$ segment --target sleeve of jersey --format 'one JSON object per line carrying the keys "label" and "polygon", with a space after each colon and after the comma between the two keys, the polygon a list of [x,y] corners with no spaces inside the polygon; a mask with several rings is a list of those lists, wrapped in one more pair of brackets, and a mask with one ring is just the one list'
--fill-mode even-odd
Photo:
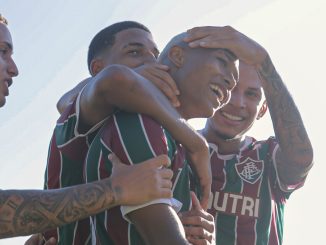
{"label": "sleeve of jersey", "polygon": [[276,163],[276,154],[279,149],[280,151],[279,145],[275,138],[276,137],[270,137],[267,141],[269,145],[269,150],[271,158],[271,160],[273,164],[273,168],[275,172],[275,181],[277,182],[278,186],[283,193],[285,193],[286,198],[288,198],[293,191],[303,186],[304,184],[305,179],[297,183],[289,185],[289,184],[284,183],[280,180],[278,171]]}
{"label": "sleeve of jersey", "polygon": [[[111,122],[111,126],[114,126],[114,130],[110,130],[111,134],[113,131],[116,135],[111,135],[111,150],[120,158],[123,163],[132,164],[137,164],[162,154],[168,154],[168,144],[167,139],[161,126],[155,121],[147,116],[123,112],[119,112],[113,117],[113,121]],[[172,199],[158,199],[141,205],[133,206],[121,206],[121,211],[124,218],[127,214],[133,211],[153,204],[162,203],[170,205],[178,211],[181,207],[181,203],[175,199],[171,198]]]}
{"label": "sleeve of jersey", "polygon": [[61,115],[57,122],[55,132],[57,144],[59,146],[63,146],[76,138],[86,136],[98,129],[103,123],[106,119],[102,120],[92,127],[88,127],[81,123],[80,112],[80,99],[84,88],[78,93],[78,96],[74,100],[65,110]]}

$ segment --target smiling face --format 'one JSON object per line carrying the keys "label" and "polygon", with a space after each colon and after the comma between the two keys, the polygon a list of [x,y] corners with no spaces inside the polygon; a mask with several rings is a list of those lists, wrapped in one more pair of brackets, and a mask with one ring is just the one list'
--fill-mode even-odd
{"label": "smiling face", "polygon": [[[121,64],[133,68],[140,66],[146,63],[156,62],[159,52],[151,34],[141,29],[135,28],[131,28],[119,32],[115,35],[114,44],[111,46],[95,59],[92,64],[93,76],[97,73],[107,65],[117,64]],[[94,64],[100,64],[100,68],[95,67],[94,70]]]}
{"label": "smiling face", "polygon": [[178,86],[181,93],[179,98],[181,105],[182,113],[185,118],[206,117],[210,117],[214,114],[215,110],[222,108],[230,99],[230,93],[236,84],[238,78],[238,74],[236,66],[236,58],[229,52],[222,49],[211,49],[197,48],[193,49],[185,47],[184,50],[183,63],[178,72]]}
{"label": "smiling face", "polygon": [[6,96],[10,95],[9,94],[9,87],[11,86],[12,82],[12,77],[14,77],[18,75],[18,70],[12,58],[13,47],[12,43],[12,39],[10,33],[8,29],[4,24],[0,23],[0,107],[1,107],[5,104],[6,100]]}
{"label": "smiling face", "polygon": [[251,128],[257,117],[263,116],[267,108],[262,98],[263,96],[261,83],[257,73],[253,67],[240,62],[239,67],[239,82],[232,92],[231,98],[228,104],[220,110],[216,112],[212,118],[208,119],[207,125],[213,130],[216,135],[224,140],[231,139],[240,138]]}

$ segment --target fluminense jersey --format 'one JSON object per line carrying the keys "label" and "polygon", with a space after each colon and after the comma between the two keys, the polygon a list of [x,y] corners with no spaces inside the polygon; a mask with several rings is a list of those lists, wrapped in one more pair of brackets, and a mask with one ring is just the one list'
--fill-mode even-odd
{"label": "fluminense jersey", "polygon": [[215,144],[210,144],[211,164],[213,178],[212,187],[212,194],[210,199],[208,212],[212,214],[215,218],[216,226],[216,244],[221,245],[278,245],[282,244],[283,232],[283,217],[285,201],[289,198],[291,192],[303,185],[304,180],[296,185],[288,186],[280,182],[275,164],[275,155],[279,146],[273,136],[265,141],[257,141],[253,138],[247,136],[239,153],[234,155],[219,155],[218,148]]}
{"label": "fluminense jersey", "polygon": [[[134,113],[128,113],[120,111],[109,118],[94,139],[90,147],[86,161],[86,181],[90,182],[102,179],[111,175],[112,164],[108,159],[108,153],[114,152],[124,164],[136,164],[162,154],[167,154],[171,160],[171,168],[174,172],[173,196],[183,204],[181,211],[189,210],[191,204],[189,178],[191,171],[188,164],[185,162],[184,151],[182,147],[172,139],[168,132],[163,129],[157,122],[146,116]],[[144,244],[141,238],[133,224],[129,223],[123,218],[119,207],[116,207],[92,217],[91,223],[93,244],[140,245]]]}
{"label": "fluminense jersey", "polygon": [[[56,189],[80,184],[84,183],[83,166],[90,143],[96,132],[98,125],[89,130],[81,130],[86,132],[84,133],[79,133],[78,129],[79,111],[79,96],[63,113],[58,120],[52,136],[49,148],[47,164],[45,174],[45,178],[44,189]],[[55,236],[59,244],[79,245],[90,244],[91,238],[89,224],[89,218],[60,227],[60,228],[44,233],[45,240]]]}

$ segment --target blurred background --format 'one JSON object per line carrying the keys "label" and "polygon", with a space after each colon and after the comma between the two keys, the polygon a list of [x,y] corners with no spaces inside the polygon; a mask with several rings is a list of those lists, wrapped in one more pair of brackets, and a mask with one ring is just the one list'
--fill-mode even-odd
{"label": "blurred background", "polygon": [[[304,187],[293,194],[287,204],[285,214],[284,245],[323,244],[326,214],[324,210],[326,190],[322,187],[326,165],[322,160],[325,134],[323,127],[326,120],[325,111],[326,103],[324,99],[326,88],[325,82],[326,32],[326,2],[322,0],[203,0],[156,1],[148,0],[95,0],[91,1],[83,0],[31,0],[27,1],[11,0],[0,0],[0,13],[8,19],[14,45],[14,58],[21,74],[14,80],[6,106],[0,110],[0,189],[39,189],[43,187],[43,178],[49,142],[58,115],[55,105],[60,96],[66,91],[88,76],[86,61],[88,44],[94,35],[103,28],[118,21],[133,20],[140,22],[149,27],[159,48],[162,49],[172,36],[195,26],[206,25],[230,25],[254,39],[267,49],[276,67],[297,103],[314,147],[315,157],[315,165],[311,171]],[[249,133],[261,139],[274,134],[269,116],[264,116]],[[27,237],[0,240],[0,244],[23,244]],[[197,119],[190,122],[198,129],[204,126],[205,119]]]}

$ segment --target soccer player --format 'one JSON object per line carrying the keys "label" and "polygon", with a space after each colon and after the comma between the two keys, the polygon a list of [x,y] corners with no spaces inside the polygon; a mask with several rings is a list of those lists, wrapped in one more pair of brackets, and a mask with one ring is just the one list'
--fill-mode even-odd
{"label": "soccer player", "polygon": [[[284,83],[275,68],[267,52],[262,49],[265,58],[259,65],[252,63],[243,55],[239,54],[239,38],[242,42],[249,38],[231,28],[205,27],[191,29],[186,40],[191,47],[219,48],[223,47],[227,48],[247,62],[240,61],[239,72],[239,81],[232,93],[230,102],[207,121],[206,126],[201,132],[210,144],[212,175],[213,173],[212,194],[210,199],[208,212],[215,216],[216,226],[216,244],[223,245],[235,244],[258,245],[271,245],[282,244],[283,236],[283,225],[284,205],[292,192],[302,186],[313,163],[313,150],[298,109]],[[268,106],[276,135],[260,141],[245,135],[252,125],[264,115]],[[190,222],[185,219],[184,224],[195,224]]]}
{"label": "soccer player", "polygon": [[[185,238],[184,230],[173,208],[181,208],[182,211],[189,210],[191,205],[189,184],[191,172],[184,156],[184,150],[180,144],[172,138],[168,131],[164,129],[155,121],[141,114],[135,114],[119,111],[109,118],[94,139],[89,149],[86,164],[86,182],[94,181],[110,175],[111,163],[105,156],[113,151],[124,162],[128,164],[134,164],[162,153],[167,153],[171,159],[171,167],[174,171],[173,199],[158,200],[135,207],[125,206],[121,207],[121,211],[125,219],[129,220],[129,224],[123,219],[118,208],[104,212],[92,217],[92,234],[93,241],[108,244],[188,244]],[[160,56],[160,62],[168,66],[170,74],[175,81],[180,91],[178,112],[186,119],[197,117],[210,117],[216,109],[220,108],[227,103],[238,76],[235,64],[236,56],[223,47],[217,49],[191,48],[182,41],[186,34],[180,34],[171,40]],[[243,41],[239,39],[238,44],[239,58],[243,58],[255,65],[261,65],[265,57],[262,47],[254,41],[247,39]],[[114,71],[121,76],[129,77],[132,73],[125,68]],[[85,86],[85,90],[93,89]]]}
{"label": "soccer player", "polygon": [[[122,164],[114,164],[114,168],[112,176],[101,181],[90,184],[55,190],[48,191],[40,190],[0,190],[0,239],[9,237],[26,235],[43,231],[84,218],[109,208],[122,204],[139,203],[159,197],[171,196],[171,183],[172,171],[165,169],[157,169],[161,166],[168,165],[169,159],[165,156],[161,156],[154,161],[150,161],[144,164],[128,167]],[[11,35],[7,26],[8,22],[4,17],[0,15],[0,107],[5,106],[6,98],[9,94],[9,87],[12,83],[12,78],[18,75],[18,69],[12,57],[13,49],[13,45]],[[129,182],[131,178],[136,182]]]}
{"label": "soccer player", "polygon": [[[69,92],[59,101],[58,106],[59,111],[63,111],[52,136],[46,173],[45,188],[50,189],[55,189],[83,183],[83,165],[88,148],[101,125],[103,120],[119,108],[127,110],[138,111],[151,116],[160,122],[178,139],[186,145],[201,181],[204,185],[204,189],[207,203],[210,190],[211,178],[210,173],[208,149],[206,142],[200,135],[187,125],[185,121],[170,104],[169,100],[149,81],[145,77],[157,84],[173,101],[177,102],[174,92],[177,88],[163,89],[166,84],[174,84],[170,76],[166,71],[168,66],[157,64],[158,51],[150,32],[146,27],[139,23],[131,21],[124,21],[108,26],[95,35],[89,46],[88,59],[88,66],[92,77],[77,85],[75,89]],[[45,234],[46,239],[58,235],[58,243],[63,244],[83,244],[90,239],[89,219],[81,221],[60,227],[55,231]],[[126,69],[131,74],[127,77],[119,76],[119,71],[124,70],[127,65],[134,70]]]}

